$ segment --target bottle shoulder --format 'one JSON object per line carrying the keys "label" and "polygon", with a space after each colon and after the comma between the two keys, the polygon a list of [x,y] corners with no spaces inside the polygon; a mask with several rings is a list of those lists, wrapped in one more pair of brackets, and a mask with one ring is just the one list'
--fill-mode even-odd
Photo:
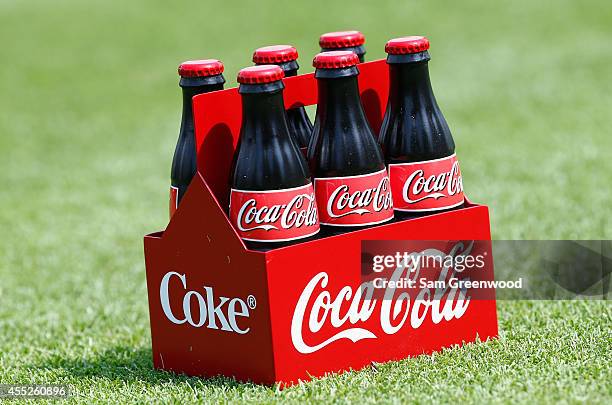
{"label": "bottle shoulder", "polygon": [[171,179],[173,183],[180,184],[188,184],[193,177],[197,169],[197,163],[195,143],[193,136],[189,137],[189,136],[184,137],[180,136],[176,145],[171,165]]}
{"label": "bottle shoulder", "polygon": [[313,126],[303,107],[299,107],[287,110],[287,122],[290,132],[299,145],[299,147],[307,147],[312,134]]}
{"label": "bottle shoulder", "polygon": [[313,147],[309,152],[309,162],[313,176],[318,177],[329,177],[365,174],[377,171],[385,167],[382,152],[369,126],[347,125],[337,123],[333,125],[325,125],[319,128],[315,123],[315,130],[313,134]]}
{"label": "bottle shoulder", "polygon": [[454,153],[455,145],[453,137],[444,115],[435,103],[423,104],[405,102],[403,103],[389,103],[384,117],[379,136],[379,141],[385,153],[387,162],[394,161],[414,161],[429,160],[448,156]]}
{"label": "bottle shoulder", "polygon": [[291,139],[283,137],[272,137],[261,139],[255,138],[241,139],[235,154],[233,175],[231,180],[232,188],[247,190],[265,190],[290,188],[304,185],[310,183],[310,175],[307,164],[301,152]]}

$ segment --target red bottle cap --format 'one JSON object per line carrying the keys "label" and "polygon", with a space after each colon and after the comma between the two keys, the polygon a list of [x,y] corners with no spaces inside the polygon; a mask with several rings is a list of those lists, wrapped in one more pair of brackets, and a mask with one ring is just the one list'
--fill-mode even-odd
{"label": "red bottle cap", "polygon": [[357,31],[341,31],[335,32],[326,33],[320,36],[319,40],[319,44],[321,48],[338,48],[355,47],[363,45],[365,42],[365,37],[361,32]]}
{"label": "red bottle cap", "polygon": [[214,59],[207,59],[201,60],[186,61],[180,64],[178,68],[178,74],[182,77],[204,77],[216,75],[223,73],[224,69],[224,65],[221,61]]}
{"label": "red bottle cap", "polygon": [[313,66],[316,68],[322,68],[326,69],[341,68],[355,66],[359,63],[359,59],[357,55],[353,52],[349,51],[330,51],[328,52],[324,52],[317,54],[313,60]]}
{"label": "red bottle cap", "polygon": [[385,48],[386,53],[395,55],[412,54],[421,52],[425,51],[429,49],[429,41],[426,37],[422,36],[409,36],[407,37],[397,38],[389,40],[386,45]]}
{"label": "red bottle cap", "polygon": [[243,84],[261,84],[268,83],[280,80],[284,77],[284,73],[281,67],[274,65],[258,65],[244,68],[239,71],[237,79],[238,83]]}
{"label": "red bottle cap", "polygon": [[298,56],[298,53],[295,47],[288,45],[274,45],[272,46],[267,46],[256,49],[253,55],[253,62],[257,64],[270,64],[283,63],[297,60]]}

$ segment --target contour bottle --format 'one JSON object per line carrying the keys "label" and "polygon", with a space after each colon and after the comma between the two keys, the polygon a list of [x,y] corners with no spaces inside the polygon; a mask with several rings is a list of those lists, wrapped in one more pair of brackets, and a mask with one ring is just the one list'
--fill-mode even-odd
{"label": "contour bottle", "polygon": [[173,158],[171,170],[171,180],[169,214],[172,217],[197,170],[196,148],[193,117],[192,98],[196,95],[218,90],[222,90],[225,80],[222,74],[224,67],[221,61],[213,59],[182,62],[177,71],[181,78],[179,84],[182,89],[183,97],[183,105],[181,126]]}
{"label": "contour bottle", "polygon": [[305,158],[295,143],[290,137],[283,100],[283,70],[277,65],[260,65],[242,69],[238,75],[239,89],[242,99],[242,123],[239,140],[235,154],[231,182],[230,206],[229,213],[230,219],[239,235],[250,249],[266,250],[306,240],[319,232],[319,224],[313,187]]}
{"label": "contour bottle", "polygon": [[[253,55],[253,62],[258,65],[267,64],[274,64],[279,66],[283,69],[285,77],[292,77],[297,75],[299,66],[297,61],[298,53],[295,47],[288,45],[276,45],[258,48]],[[313,127],[311,122],[303,106],[286,109],[288,126],[291,135],[298,145],[305,153],[309,143]]]}
{"label": "contour bottle", "polygon": [[418,36],[391,39],[386,45],[390,82],[388,103],[380,133],[379,140],[389,167],[389,173],[396,217],[404,217],[461,207],[464,203],[462,178],[455,152],[454,141],[446,121],[437,103],[431,86],[428,69],[429,53],[429,42],[427,38]]}
{"label": "contour bottle", "polygon": [[359,229],[364,227],[393,220],[393,208],[389,180],[382,153],[365,116],[359,95],[358,82],[358,58],[355,53],[348,51],[333,51],[319,54],[314,58],[313,64],[316,69],[315,76],[318,82],[318,100],[315,124],[315,129],[309,150],[309,162],[314,181],[316,199],[319,211],[321,225],[327,232],[336,233]]}

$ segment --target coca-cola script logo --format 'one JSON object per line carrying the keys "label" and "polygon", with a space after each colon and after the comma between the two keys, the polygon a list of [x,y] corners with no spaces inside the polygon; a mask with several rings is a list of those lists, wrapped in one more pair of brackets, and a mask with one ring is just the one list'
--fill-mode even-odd
{"label": "coca-cola script logo", "polygon": [[355,226],[377,224],[393,219],[393,204],[389,180],[386,169],[377,172],[363,175],[343,177],[315,178],[315,192],[317,204],[321,210],[320,224],[339,226]]}
{"label": "coca-cola script logo", "polygon": [[[182,313],[174,313],[171,307],[171,301],[169,292],[171,278],[177,278],[183,290],[187,290],[186,275],[171,271],[164,275],[160,284],[160,300],[162,309],[166,317],[173,323],[178,325],[187,323],[192,326],[198,328],[203,327],[246,335],[250,329],[241,322],[244,318],[249,318],[251,310],[255,309],[256,305],[255,296],[249,295],[246,300],[221,296],[216,300],[212,287],[203,286],[203,292],[190,290],[185,293],[182,300]],[[197,302],[199,316],[194,317],[191,308],[192,301]]]}
{"label": "coca-cola script logo", "polygon": [[241,238],[248,241],[274,242],[300,239],[316,234],[319,230],[319,224],[313,187],[310,183],[305,186],[287,189],[264,191],[248,191],[232,189],[230,200],[230,218]]}
{"label": "coca-cola script logo", "polygon": [[458,161],[455,154],[445,158],[428,161],[398,164],[389,164],[389,171],[391,187],[394,198],[394,205],[396,210],[411,212],[433,211],[446,209],[458,206],[464,203],[463,184]]}
{"label": "coca-cola script logo", "polygon": [[[356,288],[345,286],[334,296],[327,288],[330,281],[327,272],[320,272],[309,281],[298,299],[291,323],[291,338],[294,346],[298,352],[306,354],[315,352],[339,340],[347,339],[355,343],[361,340],[378,338],[374,330],[380,330],[383,334],[393,335],[403,327],[419,328],[428,316],[434,324],[461,318],[467,311],[470,301],[465,290],[450,288],[447,283],[445,288],[422,288],[413,296],[405,291],[399,293],[396,289],[389,286],[384,291],[382,299],[374,297],[375,288],[372,281],[365,282]],[[458,254],[461,249],[461,254],[470,254],[472,245],[465,248],[462,243],[457,243],[448,254],[438,249],[427,249],[412,254],[439,257]],[[403,278],[419,278],[419,268],[402,266],[395,269],[389,279],[389,285]],[[457,273],[448,266],[441,269],[438,280],[448,280]],[[366,325],[374,314],[378,314],[378,325]],[[326,331],[325,336],[320,337],[322,331]],[[308,340],[304,337],[307,332]]]}

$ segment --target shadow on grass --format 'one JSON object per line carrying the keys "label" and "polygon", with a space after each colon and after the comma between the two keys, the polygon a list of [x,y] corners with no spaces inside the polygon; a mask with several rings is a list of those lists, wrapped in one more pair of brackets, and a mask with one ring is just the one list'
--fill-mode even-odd
{"label": "shadow on grass", "polygon": [[231,378],[223,377],[204,378],[192,377],[181,374],[177,374],[153,368],[151,349],[135,348],[124,346],[119,346],[92,357],[74,358],[68,358],[54,355],[42,364],[31,366],[40,369],[62,370],[67,374],[77,379],[100,378],[116,381],[133,382],[141,382],[149,384],[186,383],[191,385],[218,387],[224,389],[254,387],[262,388],[263,386],[251,383],[243,383]]}

